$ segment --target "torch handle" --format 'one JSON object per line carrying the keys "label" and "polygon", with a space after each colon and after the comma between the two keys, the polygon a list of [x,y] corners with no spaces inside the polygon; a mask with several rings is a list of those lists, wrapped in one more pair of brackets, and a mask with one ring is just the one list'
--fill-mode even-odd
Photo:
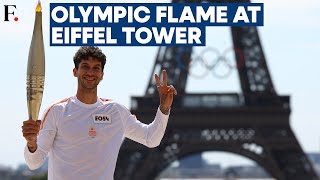
{"label": "torch handle", "polygon": [[43,76],[31,75],[27,75],[27,101],[28,107],[29,119],[34,120],[34,121],[38,120],[38,116],[41,104],[43,94],[44,86],[44,81],[45,77]]}

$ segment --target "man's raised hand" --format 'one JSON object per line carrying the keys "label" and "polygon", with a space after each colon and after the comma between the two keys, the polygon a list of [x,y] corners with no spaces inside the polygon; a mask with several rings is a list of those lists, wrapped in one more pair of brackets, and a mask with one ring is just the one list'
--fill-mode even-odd
{"label": "man's raised hand", "polygon": [[173,85],[167,85],[167,75],[166,70],[163,70],[162,72],[163,76],[163,80],[161,85],[159,77],[156,73],[155,75],[155,79],[157,88],[159,93],[160,101],[160,109],[162,113],[167,114],[168,114],[173,101],[173,96],[178,94],[177,93],[177,92]]}

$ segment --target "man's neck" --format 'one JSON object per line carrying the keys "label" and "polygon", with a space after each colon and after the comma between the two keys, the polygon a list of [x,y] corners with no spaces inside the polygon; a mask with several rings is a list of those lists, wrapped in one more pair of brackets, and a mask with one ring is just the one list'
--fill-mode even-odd
{"label": "man's neck", "polygon": [[78,90],[76,95],[77,97],[77,99],[86,104],[93,104],[97,102],[97,92],[89,91],[91,92],[83,92]]}

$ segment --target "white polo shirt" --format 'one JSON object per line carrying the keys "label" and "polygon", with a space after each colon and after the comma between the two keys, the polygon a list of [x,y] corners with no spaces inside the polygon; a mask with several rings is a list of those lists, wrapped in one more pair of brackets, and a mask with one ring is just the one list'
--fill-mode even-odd
{"label": "white polo shirt", "polygon": [[164,114],[158,109],[154,121],[148,125],[142,123],[123,106],[115,102],[99,98],[95,104],[85,104],[80,101],[74,95],[51,106],[45,113],[42,120],[42,126],[37,139],[38,148],[34,153],[30,153],[27,147],[25,147],[25,159],[30,169],[38,169],[43,163],[48,154],[49,158],[48,177],[49,180],[113,180],[113,177],[117,158],[123,138],[126,137],[149,147],[155,147],[159,145],[165,131],[169,116]]}

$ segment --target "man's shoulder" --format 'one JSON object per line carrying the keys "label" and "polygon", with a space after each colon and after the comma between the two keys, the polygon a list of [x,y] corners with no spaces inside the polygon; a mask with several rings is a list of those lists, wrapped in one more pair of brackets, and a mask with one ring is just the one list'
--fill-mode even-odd
{"label": "man's shoulder", "polygon": [[104,105],[110,105],[115,108],[120,110],[127,109],[125,106],[118,102],[111,99],[101,98],[100,99]]}
{"label": "man's shoulder", "polygon": [[72,97],[73,96],[66,98],[65,98],[61,100],[59,100],[49,106],[47,109],[49,111],[52,109],[60,109],[65,108],[65,107],[69,101]]}
{"label": "man's shoulder", "polygon": [[101,102],[105,105],[115,105],[120,104],[118,103],[112,99],[106,98],[99,98]]}
{"label": "man's shoulder", "polygon": [[44,112],[42,120],[45,121],[48,115],[51,114],[56,114],[62,112],[68,102],[70,98],[73,98],[71,97],[67,97],[69,98],[65,98],[54,103],[47,107],[47,108]]}
{"label": "man's shoulder", "polygon": [[103,102],[114,102],[112,99],[106,98],[98,98]]}

